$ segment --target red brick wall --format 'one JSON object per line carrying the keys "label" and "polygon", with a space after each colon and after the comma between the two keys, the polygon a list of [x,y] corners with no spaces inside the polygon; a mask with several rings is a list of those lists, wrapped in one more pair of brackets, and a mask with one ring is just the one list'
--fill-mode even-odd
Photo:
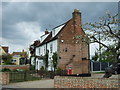
{"label": "red brick wall", "polygon": [[7,68],[8,68],[12,70],[20,69],[29,70],[30,69],[30,65],[0,65],[0,69]]}
{"label": "red brick wall", "polygon": [[[73,13],[75,14],[74,18],[73,18],[68,22],[59,35],[58,46],[59,44],[59,57],[61,57],[61,59],[59,59],[59,63],[58,67],[62,68],[63,69],[69,69],[67,68],[72,67],[73,73],[74,74],[78,74],[89,73],[89,67],[88,69],[89,64],[89,61],[88,60],[84,60],[83,62],[82,58],[90,59],[89,58],[88,45],[84,44],[80,39],[76,39],[76,36],[83,35],[85,34],[82,29],[80,25],[81,23],[81,15],[80,17],[79,13]],[[74,57],[72,62],[70,63],[69,64],[71,57],[72,59],[73,54],[74,55],[76,56]],[[61,40],[64,40],[62,44]],[[67,49],[67,52],[64,51]]]}
{"label": "red brick wall", "polygon": [[54,79],[54,87],[57,88],[118,88],[119,86],[118,79],[108,78],[97,78],[83,77],[70,77],[56,76]]}

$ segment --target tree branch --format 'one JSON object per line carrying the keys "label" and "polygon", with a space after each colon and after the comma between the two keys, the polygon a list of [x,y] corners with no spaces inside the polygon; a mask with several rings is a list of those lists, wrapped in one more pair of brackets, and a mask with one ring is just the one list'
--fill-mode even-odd
{"label": "tree branch", "polygon": [[108,25],[106,25],[109,29],[110,34],[114,35],[116,38],[120,39],[120,37],[118,35],[114,34],[110,26],[109,27],[109,22]]}
{"label": "tree branch", "polygon": [[109,49],[111,48],[109,47],[98,40],[93,36],[91,37],[95,40],[93,41],[96,42],[100,44]]}

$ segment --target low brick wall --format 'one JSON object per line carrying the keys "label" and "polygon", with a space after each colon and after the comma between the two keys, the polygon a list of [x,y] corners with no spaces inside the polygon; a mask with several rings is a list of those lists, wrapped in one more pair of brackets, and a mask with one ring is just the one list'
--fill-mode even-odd
{"label": "low brick wall", "polygon": [[9,72],[0,72],[0,85],[5,85],[9,84]]}
{"label": "low brick wall", "polygon": [[7,68],[8,68],[12,70],[20,69],[29,70],[30,69],[30,65],[0,65],[0,69]]}
{"label": "low brick wall", "polygon": [[118,88],[119,86],[118,79],[110,78],[97,78],[83,77],[72,77],[68,76],[70,77],[62,76],[55,76],[54,81],[54,87],[57,88]]}

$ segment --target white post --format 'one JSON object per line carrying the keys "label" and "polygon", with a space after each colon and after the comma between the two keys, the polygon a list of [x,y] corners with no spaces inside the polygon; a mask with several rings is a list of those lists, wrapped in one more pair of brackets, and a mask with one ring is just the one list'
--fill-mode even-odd
{"label": "white post", "polygon": [[91,70],[93,73],[93,62],[91,62]]}

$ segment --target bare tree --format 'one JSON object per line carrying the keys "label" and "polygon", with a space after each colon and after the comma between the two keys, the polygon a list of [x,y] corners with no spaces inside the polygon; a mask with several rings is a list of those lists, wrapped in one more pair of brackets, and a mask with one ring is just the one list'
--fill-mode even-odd
{"label": "bare tree", "polygon": [[[100,21],[93,23],[89,22],[91,23],[87,23],[81,26],[83,27],[83,28],[87,34],[87,36],[85,37],[87,37],[85,41],[87,40],[87,43],[89,40],[89,43],[98,43],[102,46],[100,47],[103,48],[111,52],[112,52],[112,53],[114,56],[114,61],[115,63],[120,62],[120,29],[118,27],[119,22],[120,24],[120,20],[118,18],[118,14],[114,15],[113,16],[108,13],[107,12],[106,16],[101,17],[100,20]],[[81,38],[82,39],[80,35],[79,38]]]}

